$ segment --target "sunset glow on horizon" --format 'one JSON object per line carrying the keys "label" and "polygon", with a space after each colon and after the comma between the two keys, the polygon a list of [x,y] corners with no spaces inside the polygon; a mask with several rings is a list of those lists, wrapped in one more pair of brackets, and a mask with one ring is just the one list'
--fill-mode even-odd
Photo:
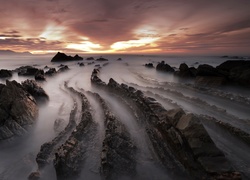
{"label": "sunset glow on horizon", "polygon": [[35,54],[50,53],[59,51],[66,52],[93,53],[156,53],[167,54],[175,53],[198,54],[246,54],[250,53],[250,1],[245,0],[233,1],[235,0],[207,1],[192,0],[188,2],[184,1],[156,0],[157,1],[143,0],[136,1],[132,0],[118,2],[114,0],[98,1],[100,0],[88,1],[49,0],[43,1],[26,0],[21,2],[17,0],[2,1],[0,11],[1,18],[0,22],[0,50],[12,50],[18,52],[28,51]]}

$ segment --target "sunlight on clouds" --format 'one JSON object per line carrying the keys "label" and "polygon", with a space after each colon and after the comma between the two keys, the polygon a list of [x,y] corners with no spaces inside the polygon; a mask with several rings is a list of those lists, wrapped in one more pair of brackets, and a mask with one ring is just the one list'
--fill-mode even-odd
{"label": "sunlight on clouds", "polygon": [[[114,50],[121,50],[130,48],[135,47],[139,47],[147,45],[153,43],[159,39],[160,38],[145,37],[147,38],[143,38],[136,40],[123,41],[117,42],[111,45],[111,48]],[[155,44],[152,45],[155,46]]]}
{"label": "sunlight on clouds", "polygon": [[55,53],[59,51],[57,50],[33,50],[35,51],[30,51],[30,53],[35,54],[42,54],[51,53]]}
{"label": "sunlight on clouds", "polygon": [[63,36],[63,32],[65,29],[65,27],[56,25],[55,24],[51,24],[47,26],[43,32],[44,33],[41,33],[39,37],[45,38],[51,40],[60,40]]}
{"label": "sunlight on clouds", "polygon": [[103,47],[99,44],[95,44],[89,41],[83,41],[83,42],[79,44],[75,44],[71,43],[73,44],[69,44],[66,46],[67,47],[65,48],[78,50],[90,52],[95,52],[95,49],[99,49]]}

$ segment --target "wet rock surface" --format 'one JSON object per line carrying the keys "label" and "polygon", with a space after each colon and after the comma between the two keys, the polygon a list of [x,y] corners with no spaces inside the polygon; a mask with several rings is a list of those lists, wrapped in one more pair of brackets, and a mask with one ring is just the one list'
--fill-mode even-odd
{"label": "wet rock surface", "polygon": [[37,81],[31,80],[25,80],[22,84],[23,88],[28,92],[35,98],[37,102],[41,102],[43,103],[49,100],[49,96],[47,94],[36,82]]}
{"label": "wet rock surface", "polygon": [[130,136],[125,127],[120,121],[118,121],[114,114],[110,111],[105,101],[101,98],[99,94],[93,93],[94,97],[99,101],[104,112],[104,124],[106,128],[105,132],[105,136],[102,147],[101,158],[101,173],[104,175],[105,179],[115,179],[123,177],[131,177],[135,176],[136,172],[136,147],[130,138]]}
{"label": "wet rock surface", "polygon": [[142,92],[135,89],[124,84],[119,84],[112,79],[111,78],[108,84],[100,83],[100,79],[96,79],[96,85],[100,85],[117,94],[125,98],[131,99],[134,103],[139,112],[137,114],[143,114],[142,118],[146,126],[148,136],[159,159],[165,167],[173,173],[175,177],[178,176],[188,177],[187,173],[192,177],[200,179],[206,178],[211,179],[226,178],[237,179],[241,179],[241,176],[239,172],[234,171],[231,165],[224,155],[221,150],[218,149],[212,140],[198,117],[191,114],[186,114],[182,109],[172,110],[168,112],[158,103],[153,99],[144,96]]}
{"label": "wet rock surface", "polygon": [[34,123],[38,115],[38,108],[35,99],[26,91],[25,91],[23,86],[15,81],[10,81],[6,80],[6,85],[0,84],[0,139],[0,143],[4,140],[10,139],[16,136],[21,136],[27,133],[27,131],[28,127]]}
{"label": "wet rock surface", "polygon": [[54,165],[58,179],[73,179],[77,178],[80,174],[83,167],[83,163],[85,159],[84,155],[88,146],[92,139],[91,133],[96,133],[96,130],[97,126],[93,120],[91,113],[90,106],[90,105],[85,95],[76,91],[74,92],[79,95],[81,99],[82,106],[81,119],[80,123],[77,125],[75,129],[65,143],[64,143],[59,147],[55,153]]}

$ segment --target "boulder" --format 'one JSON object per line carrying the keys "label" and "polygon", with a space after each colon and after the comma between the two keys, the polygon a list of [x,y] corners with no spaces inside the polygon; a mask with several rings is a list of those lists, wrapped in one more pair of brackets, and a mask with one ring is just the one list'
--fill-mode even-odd
{"label": "boulder", "polygon": [[4,140],[10,139],[16,136],[21,136],[27,133],[27,129],[31,124],[33,124],[36,119],[38,115],[38,108],[36,102],[32,96],[23,88],[23,86],[15,81],[10,81],[6,80],[6,85],[1,85],[0,88],[0,124],[0,143]]}
{"label": "boulder", "polygon": [[188,64],[183,63],[181,65],[180,63],[179,70],[180,71],[176,71],[174,74],[174,75],[184,78],[190,78],[195,77],[196,73],[197,72],[194,72],[196,69],[192,67],[193,68],[190,68],[186,65]]}
{"label": "boulder", "polygon": [[83,64],[85,63],[78,63],[78,64],[80,67],[85,65]]}
{"label": "boulder", "polygon": [[227,74],[228,78],[231,83],[233,83],[250,87],[250,61],[236,60],[231,60],[223,63],[216,67],[217,70],[226,74]]}
{"label": "boulder", "polygon": [[181,117],[186,113],[182,110],[184,109],[178,108],[176,109],[174,109],[167,111],[167,116],[168,118],[171,122],[173,126],[177,126],[176,125]]}
{"label": "boulder", "polygon": [[35,75],[35,80],[40,81],[45,81],[46,79],[44,75],[44,71],[40,69],[40,70],[37,71]]}
{"label": "boulder", "polygon": [[95,60],[97,61],[108,61],[108,59],[101,57],[97,59]]}
{"label": "boulder", "polygon": [[169,65],[164,63],[166,62],[163,61],[156,66],[156,70],[160,71],[169,72],[171,73],[174,72],[176,71]]}
{"label": "boulder", "polygon": [[151,63],[147,63],[146,62],[145,67],[151,68],[154,68],[153,64]]}
{"label": "boulder", "polygon": [[23,88],[33,96],[36,100],[36,101],[41,102],[45,102],[49,100],[49,98],[45,91],[35,82],[37,81],[31,80],[28,79],[23,82],[22,83]]}
{"label": "boulder", "polygon": [[182,72],[184,72],[189,70],[189,68],[187,64],[186,63],[182,63],[181,65],[180,63],[179,70]]}
{"label": "boulder", "polygon": [[7,78],[12,77],[12,71],[4,69],[1,69],[0,72],[0,78]]}
{"label": "boulder", "polygon": [[226,158],[222,152],[217,147],[214,143],[206,130],[202,124],[198,117],[193,114],[186,114],[181,117],[176,126],[182,133],[185,137],[190,147],[193,152],[195,158],[202,166],[205,170],[207,172],[212,174],[215,173],[232,172],[233,170],[230,163]]}
{"label": "boulder", "polygon": [[46,73],[45,71],[45,75],[52,76],[57,73],[56,69],[54,68],[50,68]]}
{"label": "boulder", "polygon": [[63,66],[58,69],[58,72],[63,72],[69,70],[69,67],[66,65]]}
{"label": "boulder", "polygon": [[18,73],[18,75],[23,76],[34,76],[37,72],[39,69],[36,68],[31,66],[24,66],[17,68],[15,71],[19,72]]}
{"label": "boulder", "polygon": [[214,76],[219,77],[223,77],[226,75],[224,75],[217,70],[217,69],[210,65],[204,64],[202,65],[200,65],[198,66],[196,76]]}

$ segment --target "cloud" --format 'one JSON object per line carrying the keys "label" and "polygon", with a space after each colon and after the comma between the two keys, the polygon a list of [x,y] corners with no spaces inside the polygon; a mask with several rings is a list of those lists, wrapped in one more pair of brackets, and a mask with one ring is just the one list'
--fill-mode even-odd
{"label": "cloud", "polygon": [[[133,47],[133,51],[137,50],[141,52],[145,47],[145,51],[156,51],[168,52],[172,49],[176,50],[193,52],[201,50],[205,52],[206,48],[212,52],[216,49],[221,48],[231,50],[233,46],[236,47],[235,53],[239,48],[246,49],[250,24],[250,0],[212,0],[208,1],[194,0],[178,0],[174,1],[168,0],[128,0],[124,1],[110,0],[76,0],[72,1],[64,0],[48,0],[44,1],[30,0],[0,0],[1,7],[0,8],[0,38],[1,48],[5,45],[12,45],[12,48],[23,48],[25,51],[31,49],[66,49],[70,44],[81,45],[84,38],[91,43],[100,45],[100,50],[106,51],[111,49],[112,45],[119,42],[129,42],[143,38],[159,38],[154,43],[154,47],[147,44],[139,47]],[[42,39],[31,39],[42,37],[41,35],[46,36]],[[127,50],[132,50],[128,46]]]}

